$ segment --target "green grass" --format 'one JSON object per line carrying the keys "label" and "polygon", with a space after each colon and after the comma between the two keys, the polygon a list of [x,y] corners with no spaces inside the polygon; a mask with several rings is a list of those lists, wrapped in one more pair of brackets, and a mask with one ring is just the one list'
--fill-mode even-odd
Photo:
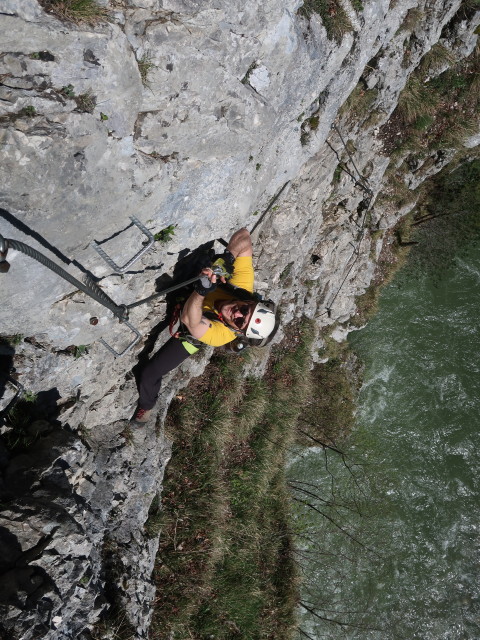
{"label": "green grass", "polygon": [[319,15],[327,32],[327,36],[330,40],[334,40],[340,44],[344,34],[352,30],[353,28],[349,18],[342,6],[337,0],[304,0],[303,5],[298,9],[298,13],[309,19],[315,13]]}
{"label": "green grass", "polygon": [[93,0],[40,0],[40,3],[46,11],[53,14],[61,20],[77,23],[86,23],[94,25],[105,20],[107,15],[106,9],[100,6]]}
{"label": "green grass", "polygon": [[5,344],[14,347],[19,345],[24,341],[24,337],[26,337],[22,334],[14,334],[12,335],[0,336],[0,344]]}
{"label": "green grass", "polygon": [[399,97],[398,105],[390,120],[381,131],[380,135],[387,143],[386,152],[402,155],[409,151],[416,153],[425,153],[435,149],[460,149],[467,138],[478,131],[480,124],[480,47],[478,43],[471,55],[432,78],[431,75],[453,61],[452,54],[440,45],[434,46],[426,55],[417,70],[413,73]]}
{"label": "green grass", "polygon": [[273,357],[263,380],[242,378],[241,357],[215,357],[202,377],[189,386],[187,394],[172,404],[167,420],[167,428],[174,441],[172,460],[167,470],[163,499],[163,522],[155,575],[158,586],[154,617],[150,634],[151,640],[162,640],[172,637],[226,640],[232,638],[291,638],[296,624],[295,611],[298,595],[297,577],[292,554],[290,530],[290,500],[284,474],[287,453],[295,438],[297,421],[312,390],[308,373],[312,335],[311,325],[306,322],[291,336],[290,347],[283,346]]}
{"label": "green grass", "polygon": [[81,344],[82,345],[75,345],[74,348],[73,354],[75,359],[77,359],[89,353],[89,345],[85,345]]}
{"label": "green grass", "polygon": [[152,62],[151,53],[145,53],[137,62],[142,82],[145,87],[149,87],[148,75],[151,69],[155,67],[154,63]]}
{"label": "green grass", "polygon": [[150,640],[177,638],[229,640],[291,640],[296,632],[300,584],[292,537],[301,525],[297,512],[293,520],[292,491],[284,476],[288,452],[293,446],[318,444],[319,439],[331,447],[352,427],[355,385],[347,363],[349,351],[327,336],[325,354],[331,359],[326,363],[310,368],[312,342],[314,333],[312,322],[305,321],[287,326],[285,340],[274,349],[262,379],[242,378],[242,357],[215,356],[202,377],[193,381],[171,406],[167,420],[167,431],[174,441],[172,459],[167,470],[162,501],[160,542],[155,571],[157,590]]}
{"label": "green grass", "polygon": [[377,88],[366,89],[363,83],[359,82],[339,110],[339,116],[362,123],[371,118],[374,125],[372,113],[377,117],[377,112],[374,111],[373,107],[378,97],[379,93]]}
{"label": "green grass", "polygon": [[417,117],[418,118],[414,121],[413,125],[416,130],[421,131],[430,128],[434,123],[434,118],[430,115],[421,115]]}
{"label": "green grass", "polygon": [[333,174],[332,183],[337,185],[340,181],[342,176],[343,170],[342,165],[338,164],[335,169]]}

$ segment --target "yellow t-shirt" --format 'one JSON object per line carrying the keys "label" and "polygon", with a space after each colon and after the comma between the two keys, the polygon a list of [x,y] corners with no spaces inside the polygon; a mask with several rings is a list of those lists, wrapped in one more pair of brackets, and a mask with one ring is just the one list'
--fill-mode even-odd
{"label": "yellow t-shirt", "polygon": [[[252,257],[244,256],[235,258],[234,266],[234,271],[229,283],[253,293],[254,279],[253,262]],[[211,346],[221,346],[230,342],[236,338],[235,332],[227,327],[221,321],[210,320],[211,326],[199,340]],[[203,310],[209,312],[215,312],[215,302],[219,300],[234,300],[235,296],[219,288],[214,291],[205,297],[203,306]]]}

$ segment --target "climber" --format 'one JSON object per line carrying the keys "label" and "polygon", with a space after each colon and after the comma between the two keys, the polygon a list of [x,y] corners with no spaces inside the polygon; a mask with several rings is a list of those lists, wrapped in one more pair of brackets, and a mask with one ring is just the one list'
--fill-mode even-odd
{"label": "climber", "polygon": [[[258,296],[253,291],[254,275],[252,258],[253,254],[250,233],[244,228],[234,233],[229,242],[224,253],[214,263],[215,270],[226,274],[218,277],[210,267],[202,270],[200,279],[195,283],[193,292],[186,301],[181,312],[181,328],[157,352],[142,371],[139,383],[139,401],[132,423],[141,425],[149,420],[159,392],[163,376],[178,366],[193,353],[199,350],[196,344],[202,343],[216,347],[225,345],[233,341],[239,336],[264,344],[272,338],[277,327],[274,302],[268,301],[259,301]],[[225,276],[230,278],[227,286]]]}

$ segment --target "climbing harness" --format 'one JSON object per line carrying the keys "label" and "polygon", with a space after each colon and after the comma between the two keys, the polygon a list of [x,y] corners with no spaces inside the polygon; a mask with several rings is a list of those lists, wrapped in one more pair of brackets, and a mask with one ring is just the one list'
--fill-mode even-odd
{"label": "climbing harness", "polygon": [[326,311],[319,315],[321,316],[326,314],[330,317],[333,304],[341,291],[359,257],[359,248],[364,236],[367,217],[367,213],[373,200],[374,194],[368,183],[368,179],[361,175],[342,135],[335,123],[332,123],[331,127],[338,135],[352,165],[357,176],[352,173],[341,159],[337,150],[327,141],[328,146],[334,152],[343,171],[352,178],[356,186],[360,187],[368,196],[360,203],[362,206],[363,219],[359,229],[356,243],[353,247],[353,251],[347,263],[348,264],[354,255],[355,257],[335,294],[326,306]]}

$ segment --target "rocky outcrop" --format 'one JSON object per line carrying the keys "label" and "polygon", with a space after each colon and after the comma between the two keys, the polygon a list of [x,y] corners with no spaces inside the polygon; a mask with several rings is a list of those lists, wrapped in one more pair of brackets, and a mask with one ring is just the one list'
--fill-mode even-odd
{"label": "rocky outcrop", "polygon": [[[133,1],[108,8],[108,19],[92,25],[62,21],[33,1],[8,0],[1,14],[0,103],[1,172],[0,233],[36,248],[78,279],[89,274],[117,304],[130,304],[165,284],[179,259],[244,225],[254,229],[257,288],[281,303],[284,324],[303,314],[317,318],[319,326],[346,322],[355,311],[355,298],[370,284],[382,242],[380,231],[391,228],[408,209],[375,204],[385,188],[385,172],[391,160],[379,130],[390,119],[409,76],[435,44],[440,42],[453,61],[468,56],[475,46],[479,12],[462,7],[459,0],[427,2],[340,2],[348,19],[342,34],[329,32],[318,13],[299,12],[301,1],[245,2]],[[201,374],[211,351],[191,360],[165,381],[155,428],[130,433],[127,423],[135,405],[136,389],[131,370],[145,346],[144,339],[118,360],[98,341],[103,338],[121,352],[134,335],[106,309],[33,259],[11,249],[8,253],[10,272],[2,274],[0,325],[5,337],[1,358],[12,379],[4,382],[3,409],[15,394],[16,380],[31,394],[43,421],[19,428],[25,440],[0,452],[3,474],[1,523],[3,624],[12,638],[89,638],[102,610],[120,606],[138,638],[147,636],[153,590],[151,576],[157,543],[143,532],[152,501],[159,492],[170,449],[161,425],[171,397],[193,376]],[[91,246],[93,239],[120,265],[140,250],[145,237],[129,220],[133,214],[154,234],[174,225],[174,235],[154,247],[122,275],[114,273]],[[166,305],[161,298],[132,310],[129,322],[152,344]],[[449,148],[427,154],[402,180],[411,189],[451,160]],[[355,92],[370,92],[368,108],[360,114],[341,105]],[[335,172],[340,160],[347,163],[353,175]],[[268,353],[249,372],[261,375]]]}

